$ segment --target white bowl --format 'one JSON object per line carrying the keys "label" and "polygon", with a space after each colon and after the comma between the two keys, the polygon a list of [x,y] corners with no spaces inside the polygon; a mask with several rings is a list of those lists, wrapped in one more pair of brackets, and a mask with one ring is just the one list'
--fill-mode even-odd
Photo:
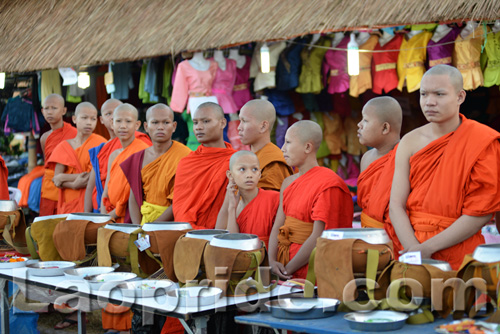
{"label": "white bowl", "polygon": [[19,257],[25,260],[21,262],[0,262],[0,269],[9,269],[25,267],[28,263],[28,258],[24,257]]}
{"label": "white bowl", "polygon": [[216,229],[207,229],[205,230],[196,230],[190,231],[186,233],[185,237],[196,239],[200,239],[204,240],[211,241],[214,236],[219,235],[226,234],[230,233],[226,230]]}
{"label": "white bowl", "polygon": [[137,276],[136,274],[132,273],[113,272],[111,273],[102,274],[91,276],[87,276],[83,279],[90,283],[91,289],[106,291],[111,290],[119,284],[135,279]]}
{"label": "white bowl", "polygon": [[149,232],[156,231],[161,231],[172,230],[179,231],[183,230],[192,229],[192,227],[190,223],[184,222],[152,222],[148,223],[145,223],[142,227],[143,231]]}
{"label": "white bowl", "polygon": [[129,234],[130,234],[141,227],[140,225],[136,224],[131,224],[115,223],[112,223],[105,225],[104,228],[109,229],[115,230]]}
{"label": "white bowl", "polygon": [[65,220],[68,216],[70,214],[61,214],[57,215],[51,215],[35,217],[33,222],[42,221],[51,219],[55,219],[60,218],[61,220]]}
{"label": "white bowl", "polygon": [[384,229],[368,228],[339,228],[337,229],[332,229],[323,231],[321,237],[327,239],[333,240],[354,239],[359,239],[371,244],[386,244],[391,240]]}
{"label": "white bowl", "polygon": [[91,276],[108,273],[114,272],[115,268],[113,267],[83,267],[81,268],[71,269],[67,269],[64,271],[64,275],[69,279],[76,280],[82,280],[85,278],[83,277]]}
{"label": "white bowl", "polygon": [[43,262],[31,263],[26,265],[29,274],[35,276],[41,276],[45,277],[54,276],[59,276],[64,275],[64,271],[67,269],[73,268],[75,267],[75,263],[67,261],[41,261]]}
{"label": "white bowl", "polygon": [[117,287],[121,289],[122,294],[124,297],[139,298],[148,298],[163,295],[168,291],[174,287],[174,283],[169,280],[143,280],[139,281],[136,281],[119,284]]}
{"label": "white bowl", "polygon": [[103,223],[107,222],[111,220],[111,216],[106,214],[92,213],[70,213],[66,219],[67,220],[85,220],[90,221],[94,223]]}
{"label": "white bowl", "polygon": [[0,200],[0,212],[6,212],[13,211],[17,210],[18,206],[16,201],[12,200]]}
{"label": "white bowl", "polygon": [[477,261],[485,263],[489,263],[498,262],[500,261],[500,243],[496,243],[498,244],[485,244],[477,246],[474,252],[473,253],[473,258]]}
{"label": "white bowl", "polygon": [[185,287],[167,291],[167,303],[171,305],[176,305],[182,307],[195,307],[206,306],[214,304],[221,298],[222,292],[221,288],[211,287]]}
{"label": "white bowl", "polygon": [[257,235],[252,234],[238,233],[231,233],[229,234],[222,234],[214,236],[211,240],[210,243],[211,246],[241,250],[246,251],[250,251],[262,248],[262,242]]}

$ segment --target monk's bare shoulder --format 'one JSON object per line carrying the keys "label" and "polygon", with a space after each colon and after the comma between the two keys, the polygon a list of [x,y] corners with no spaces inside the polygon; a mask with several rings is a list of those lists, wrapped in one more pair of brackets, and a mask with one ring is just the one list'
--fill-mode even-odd
{"label": "monk's bare shoulder", "polygon": [[111,162],[114,161],[117,156],[123,151],[123,148],[121,148],[116,150],[111,153],[109,159],[109,163],[113,163]]}
{"label": "monk's bare shoulder", "polygon": [[284,179],[284,180],[281,187],[281,191],[285,190],[289,185],[299,177],[299,174],[294,174]]}
{"label": "monk's bare shoulder", "polygon": [[143,151],[145,151],[143,159],[142,167],[144,167],[155,160],[156,160],[157,156],[155,154],[152,146],[147,148]]}
{"label": "monk's bare shoulder", "polygon": [[365,170],[368,166],[378,158],[377,154],[375,149],[371,149],[364,154],[363,155],[361,159],[360,166],[361,172]]}
{"label": "monk's bare shoulder", "polygon": [[415,129],[408,133],[402,138],[398,147],[398,152],[404,153],[404,155],[412,156],[427,145],[432,141],[432,137],[430,135],[430,123]]}
{"label": "monk's bare shoulder", "polygon": [[43,152],[45,152],[45,147],[46,141],[48,137],[52,132],[52,129],[48,131],[43,134],[40,138],[40,142],[42,149]]}

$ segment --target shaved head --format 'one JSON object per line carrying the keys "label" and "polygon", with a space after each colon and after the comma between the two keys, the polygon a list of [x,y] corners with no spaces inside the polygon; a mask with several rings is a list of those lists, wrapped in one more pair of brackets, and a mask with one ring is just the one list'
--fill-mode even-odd
{"label": "shaved head", "polygon": [[368,110],[371,108],[378,120],[382,123],[386,122],[390,124],[392,129],[399,134],[401,130],[402,122],[402,110],[400,105],[397,100],[392,97],[386,96],[380,96],[382,97],[377,97],[370,100],[364,105],[364,110]]}
{"label": "shaved head", "polygon": [[78,116],[79,112],[83,109],[88,109],[93,110],[96,112],[96,116],[98,112],[97,109],[92,103],[88,102],[82,102],[78,104],[75,110],[75,116]]}
{"label": "shaved head", "polygon": [[321,144],[323,138],[323,134],[320,125],[313,121],[307,120],[303,120],[295,123],[288,129],[288,131],[292,130],[302,143],[311,142],[313,145],[316,152]]}
{"label": "shaved head", "polygon": [[172,120],[174,119],[174,114],[171,108],[168,106],[164,104],[160,103],[154,105],[149,108],[148,109],[146,113],[146,121],[149,121],[149,119],[151,116],[153,110],[166,111],[168,112]]}
{"label": "shaved head", "polygon": [[271,131],[274,125],[276,118],[276,111],[274,105],[270,102],[266,100],[260,99],[255,99],[247,102],[241,109],[249,112],[253,116],[260,122],[264,121],[268,121],[269,125],[269,131]]}
{"label": "shaved head", "polygon": [[112,98],[107,100],[102,104],[101,109],[101,111],[109,109],[113,110],[120,105],[124,104],[123,103],[123,102],[117,99],[114,99]]}
{"label": "shaved head", "polygon": [[233,154],[230,159],[229,164],[229,169],[232,170],[234,166],[241,157],[250,156],[254,157],[255,158],[257,162],[259,162],[258,158],[255,153],[246,150],[242,150]]}
{"label": "shaved head", "polygon": [[123,111],[132,113],[133,114],[136,121],[138,120],[138,111],[133,105],[126,103],[120,105],[114,110],[113,115],[115,118],[118,112],[123,112]]}
{"label": "shaved head", "polygon": [[423,77],[434,75],[445,75],[449,77],[450,82],[455,89],[457,93],[463,90],[463,79],[462,75],[458,69],[452,66],[448,65],[441,64],[430,68],[424,75]]}
{"label": "shaved head", "polygon": [[45,101],[49,100],[54,100],[61,104],[63,108],[65,105],[65,101],[63,97],[61,95],[57,94],[50,94],[45,98],[44,103],[45,105]]}
{"label": "shaved head", "polygon": [[205,102],[198,106],[198,107],[194,113],[193,114],[197,113],[195,112],[202,109],[208,109],[214,111],[215,114],[218,119],[220,119],[224,118],[224,112],[222,108],[219,104],[211,102]]}

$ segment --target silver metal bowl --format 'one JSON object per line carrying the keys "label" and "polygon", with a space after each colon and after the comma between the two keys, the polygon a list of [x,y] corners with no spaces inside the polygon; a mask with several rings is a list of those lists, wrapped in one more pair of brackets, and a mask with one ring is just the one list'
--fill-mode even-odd
{"label": "silver metal bowl", "polygon": [[386,244],[391,240],[384,229],[368,228],[340,228],[338,229],[332,229],[323,231],[321,237],[332,240],[355,239],[359,239],[371,244]]}
{"label": "silver metal bowl", "polygon": [[475,260],[480,262],[487,263],[499,262],[500,260],[500,243],[496,243],[498,244],[486,244],[477,246],[475,250],[472,255]]}
{"label": "silver metal bowl", "polygon": [[344,318],[348,323],[351,329],[365,332],[374,331],[378,332],[383,331],[389,331],[401,329],[404,325],[409,316],[406,313],[381,310],[383,311],[363,312],[354,312],[346,314]]}
{"label": "silver metal bowl", "polygon": [[252,234],[238,233],[231,233],[227,234],[222,234],[214,236],[210,241],[210,245],[213,246],[225,248],[236,249],[245,251],[249,251],[258,249],[262,247],[262,242],[257,235]]}
{"label": "silver metal bowl", "polygon": [[17,210],[18,206],[15,200],[0,200],[0,212],[4,212],[13,211]]}
{"label": "silver metal bowl", "polygon": [[83,277],[91,276],[108,273],[114,272],[115,268],[113,267],[81,267],[83,268],[71,269],[67,269],[64,271],[64,275],[69,279],[76,280],[82,280],[85,278]]}
{"label": "silver metal bowl", "polygon": [[65,220],[68,216],[70,214],[61,214],[57,215],[51,215],[35,217],[33,222],[42,221],[52,219],[58,219]]}
{"label": "silver metal bowl", "polygon": [[336,299],[324,298],[287,298],[283,299],[278,299],[266,302],[265,305],[271,312],[272,316],[277,318],[299,320],[323,318],[331,316],[336,313],[337,309],[340,304],[340,301]]}
{"label": "silver metal bowl", "polygon": [[75,263],[67,261],[41,261],[43,262],[31,263],[26,265],[28,273],[31,275],[36,276],[48,277],[53,276],[59,276],[64,275],[64,271],[75,267]]}
{"label": "silver metal bowl", "polygon": [[141,227],[141,225],[135,224],[111,223],[112,224],[106,224],[103,228],[115,230],[129,234],[130,234]]}
{"label": "silver metal bowl", "polygon": [[151,222],[149,223],[145,223],[142,227],[143,230],[147,232],[158,231],[164,231],[171,230],[178,231],[183,230],[192,229],[192,225],[186,222]]}
{"label": "silver metal bowl", "polygon": [[107,222],[111,220],[111,216],[106,214],[92,213],[70,213],[66,219],[67,220],[85,220],[90,221],[96,223],[103,223]]}
{"label": "silver metal bowl", "polygon": [[185,237],[196,239],[201,239],[209,241],[211,241],[214,236],[227,234],[230,233],[226,230],[216,229],[208,229],[204,230],[196,230],[190,231],[186,233]]}
{"label": "silver metal bowl", "polygon": [[450,271],[452,270],[451,266],[448,262],[439,260],[431,259],[422,259],[421,263],[424,264],[432,265],[433,266],[444,271]]}

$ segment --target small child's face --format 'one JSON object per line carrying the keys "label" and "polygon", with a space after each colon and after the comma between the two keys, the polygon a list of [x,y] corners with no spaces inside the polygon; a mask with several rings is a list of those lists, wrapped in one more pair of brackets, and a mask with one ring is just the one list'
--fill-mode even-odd
{"label": "small child's face", "polygon": [[101,109],[101,123],[109,130],[113,131],[113,116],[114,106],[108,106],[106,107]]}
{"label": "small child's face", "polygon": [[240,190],[242,189],[247,190],[252,190],[256,188],[261,176],[260,164],[257,158],[253,156],[249,155],[245,155],[238,158],[232,167],[230,173],[232,178]]}
{"label": "small child's face", "polygon": [[51,125],[59,123],[62,119],[63,115],[66,113],[66,109],[59,99],[54,97],[46,98],[43,104],[42,113],[46,121]]}
{"label": "small child's face", "polygon": [[136,117],[132,112],[122,110],[114,112],[113,121],[113,129],[117,137],[121,140],[127,140],[134,136],[136,131],[140,125]]}
{"label": "small child's face", "polygon": [[97,116],[97,111],[90,108],[83,108],[79,110],[79,111],[77,116],[73,116],[73,120],[79,133],[86,135],[90,135],[94,130],[96,126],[97,122],[98,114]]}

